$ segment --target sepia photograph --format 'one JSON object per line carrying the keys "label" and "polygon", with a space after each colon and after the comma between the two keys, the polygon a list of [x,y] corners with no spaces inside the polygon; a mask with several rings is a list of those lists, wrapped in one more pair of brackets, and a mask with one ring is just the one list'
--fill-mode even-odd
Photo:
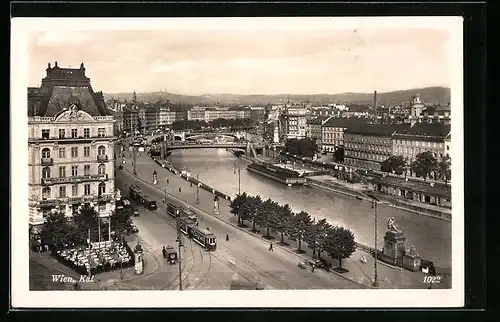
{"label": "sepia photograph", "polygon": [[12,155],[20,156],[10,166],[16,179],[12,183],[12,303],[24,307],[173,307],[268,306],[321,307],[460,306],[464,304],[463,114],[462,19],[455,17],[382,17],[378,18],[266,18],[140,19],[84,18],[12,19]]}

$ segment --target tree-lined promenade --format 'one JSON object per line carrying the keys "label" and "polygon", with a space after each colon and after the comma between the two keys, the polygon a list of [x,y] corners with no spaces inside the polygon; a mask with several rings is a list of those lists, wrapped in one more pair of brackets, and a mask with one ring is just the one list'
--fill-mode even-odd
{"label": "tree-lined promenade", "polygon": [[318,256],[319,260],[323,251],[333,258],[338,259],[340,268],[343,259],[349,258],[356,251],[356,244],[354,235],[350,230],[343,227],[333,226],[326,221],[326,219],[318,220],[313,218],[306,212],[302,211],[298,213],[294,213],[288,204],[284,205],[280,205],[276,202],[270,199],[263,201],[260,196],[250,196],[243,192],[231,201],[230,206],[230,212],[234,215],[238,217],[238,225],[241,227],[247,227],[244,221],[251,222],[251,228],[252,232],[259,232],[255,226],[265,229],[264,238],[270,239],[274,238],[270,235],[271,231],[280,234],[281,238],[279,244],[284,245],[289,245],[284,240],[284,235],[290,236],[298,241],[298,248],[295,252],[302,253],[306,252],[302,248],[302,241],[306,242],[313,251],[313,254]]}

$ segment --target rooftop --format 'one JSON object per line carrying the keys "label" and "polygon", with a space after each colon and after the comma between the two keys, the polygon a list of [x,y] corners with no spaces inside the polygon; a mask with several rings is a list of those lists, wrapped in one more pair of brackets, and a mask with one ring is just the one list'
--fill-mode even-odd
{"label": "rooftop", "polygon": [[393,186],[403,188],[414,191],[426,193],[430,195],[451,198],[451,187],[441,184],[437,184],[432,186],[428,183],[417,181],[411,181],[413,180],[406,181],[402,179],[388,176],[384,177],[380,177],[372,179],[369,181],[376,184],[379,183]]}
{"label": "rooftop", "polygon": [[92,116],[104,116],[110,114],[106,108],[102,92],[94,92],[91,86],[89,78],[85,76],[85,68],[83,63],[77,68],[60,68],[56,62],[53,68],[49,62],[46,72],[46,77],[42,78],[42,83],[39,88],[33,87],[28,87],[28,116],[43,116],[52,117],[57,115],[62,111],[71,108],[74,104],[78,110],[84,111]]}
{"label": "rooftop", "polygon": [[345,118],[330,117],[323,125],[323,127],[341,127],[346,128],[354,126],[358,126],[365,123],[366,121],[365,119],[355,118],[351,118],[343,117]]}
{"label": "rooftop", "polygon": [[323,124],[324,121],[328,119],[328,117],[326,116],[319,116],[314,118],[313,118],[307,121],[308,124],[315,125],[319,125]]}
{"label": "rooftop", "polygon": [[358,134],[376,136],[392,136],[393,133],[396,132],[397,125],[381,124],[362,124],[360,125],[356,125],[348,126],[345,133]]}
{"label": "rooftop", "polygon": [[427,123],[424,122],[420,123],[416,123],[410,127],[401,127],[396,131],[396,136],[417,136],[436,137],[440,137],[444,138],[449,134],[451,130],[451,126],[449,124],[433,123]]}

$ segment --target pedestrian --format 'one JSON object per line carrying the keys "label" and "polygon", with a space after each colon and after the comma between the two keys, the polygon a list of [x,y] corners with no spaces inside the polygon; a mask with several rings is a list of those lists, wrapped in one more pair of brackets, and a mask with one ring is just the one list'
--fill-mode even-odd
{"label": "pedestrian", "polygon": [[273,243],[271,242],[270,241],[269,251],[274,251],[273,247]]}
{"label": "pedestrian", "polygon": [[316,265],[317,264],[313,264],[312,267],[312,271],[314,274],[314,272]]}
{"label": "pedestrian", "polygon": [[229,241],[229,236],[230,235],[226,234],[226,241]]}
{"label": "pedestrian", "polygon": [[178,190],[180,193],[182,191],[180,186]]}
{"label": "pedestrian", "polygon": [[163,256],[164,259],[166,256],[166,249],[164,245],[162,250]]}
{"label": "pedestrian", "polygon": [[168,177],[166,181],[167,183],[168,184],[169,184],[169,180]]}

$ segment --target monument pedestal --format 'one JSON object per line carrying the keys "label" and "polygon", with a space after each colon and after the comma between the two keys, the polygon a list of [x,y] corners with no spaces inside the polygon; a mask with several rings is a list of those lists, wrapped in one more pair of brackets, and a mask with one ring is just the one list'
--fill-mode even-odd
{"label": "monument pedestal", "polygon": [[384,243],[383,252],[380,259],[383,261],[396,266],[403,266],[403,260],[405,253],[405,244],[406,238],[402,232],[391,231],[387,231],[384,237]]}

